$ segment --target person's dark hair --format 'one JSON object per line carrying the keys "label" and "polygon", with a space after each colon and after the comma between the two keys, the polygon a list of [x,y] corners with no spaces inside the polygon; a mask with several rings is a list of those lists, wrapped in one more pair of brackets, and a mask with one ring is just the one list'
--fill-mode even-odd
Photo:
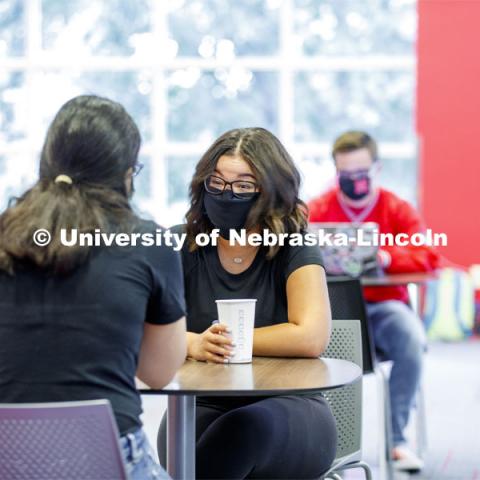
{"label": "person's dark hair", "polygon": [[[249,214],[245,227],[247,229],[257,226],[268,229],[274,234],[303,232],[307,226],[307,208],[305,203],[298,198],[300,183],[300,175],[292,159],[280,141],[268,130],[261,128],[245,128],[228,131],[215,141],[202,157],[197,165],[190,187],[190,195],[191,205],[186,215],[187,225],[186,230],[191,251],[198,248],[194,240],[198,233],[209,233],[213,227],[204,210],[203,202],[205,194],[204,180],[213,173],[220,157],[237,155],[247,162],[253,171],[259,186],[260,194]],[[271,259],[279,250],[279,246],[271,246],[267,255]]]}
{"label": "person's dark hair", "polygon": [[[0,215],[0,270],[14,274],[15,264],[30,263],[57,273],[66,273],[87,260],[89,247],[63,246],[60,242],[60,229],[77,229],[81,232],[92,232],[97,228],[107,232],[119,231],[135,224],[136,217],[130,207],[125,184],[126,171],[136,164],[141,141],[139,130],[131,117],[120,104],[98,96],[77,96],[62,106],[49,128],[41,154],[39,178],[35,185],[24,193],[16,202]],[[45,229],[51,233],[52,241],[47,247],[36,246],[31,237],[37,229]],[[72,183],[54,182],[58,175],[65,175],[71,178]]]}
{"label": "person's dark hair", "polygon": [[334,160],[337,153],[348,153],[365,147],[369,152],[374,162],[378,160],[378,147],[376,142],[368,133],[361,131],[347,131],[336,138],[332,150],[332,156]]}

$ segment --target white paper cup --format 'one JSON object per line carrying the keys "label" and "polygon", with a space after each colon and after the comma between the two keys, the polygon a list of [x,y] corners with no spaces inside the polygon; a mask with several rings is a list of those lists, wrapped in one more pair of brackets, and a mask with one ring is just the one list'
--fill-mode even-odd
{"label": "white paper cup", "polygon": [[255,317],[255,306],[257,299],[233,299],[231,300],[216,300],[219,322],[226,325],[231,331],[232,340],[235,345],[234,350],[234,354],[230,358],[230,363],[252,363],[254,321]]}

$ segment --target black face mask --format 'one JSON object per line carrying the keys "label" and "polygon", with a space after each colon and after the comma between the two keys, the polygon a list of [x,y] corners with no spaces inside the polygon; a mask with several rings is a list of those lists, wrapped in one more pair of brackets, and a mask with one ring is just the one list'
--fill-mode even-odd
{"label": "black face mask", "polygon": [[233,229],[237,230],[243,228],[249,213],[259,194],[255,192],[254,196],[246,199],[234,197],[231,190],[225,190],[221,195],[215,195],[205,192],[204,201],[204,205],[207,216],[213,225],[220,230],[220,234],[224,239],[229,239],[229,230]]}
{"label": "black face mask", "polygon": [[342,192],[348,197],[353,200],[359,200],[363,198],[369,194],[371,189],[371,178],[368,172],[361,174],[357,174],[354,176],[340,175],[339,180],[339,187]]}

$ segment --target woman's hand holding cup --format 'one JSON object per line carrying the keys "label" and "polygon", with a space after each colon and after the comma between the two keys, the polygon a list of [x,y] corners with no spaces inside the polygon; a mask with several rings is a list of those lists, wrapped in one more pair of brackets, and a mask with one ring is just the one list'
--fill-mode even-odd
{"label": "woman's hand holding cup", "polygon": [[200,334],[197,334],[191,344],[190,352],[190,356],[196,360],[217,363],[228,363],[232,353],[234,345],[229,334],[231,333],[229,329],[226,325],[216,322],[214,322],[210,327]]}

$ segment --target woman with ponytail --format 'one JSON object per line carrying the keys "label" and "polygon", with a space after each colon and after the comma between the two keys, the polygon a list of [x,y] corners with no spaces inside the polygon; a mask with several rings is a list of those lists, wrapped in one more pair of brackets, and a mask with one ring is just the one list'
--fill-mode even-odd
{"label": "woman with ponytail", "polygon": [[[120,104],[95,96],[79,96],[66,103],[60,110],[50,126],[41,155],[38,181],[0,215],[0,403],[77,401],[104,398],[110,401],[118,424],[127,471],[132,479],[167,478],[166,474],[154,460],[139,417],[142,411],[140,397],[135,387],[135,375],[153,388],[160,388],[169,382],[186,357],[183,281],[180,257],[169,247],[145,247],[65,246],[60,240],[60,231],[116,233],[155,232],[158,226],[137,217],[130,206],[129,199],[133,192],[133,177],[139,166],[140,133],[133,120]],[[34,242],[34,233],[42,228],[52,237],[48,245],[40,246]]]}

